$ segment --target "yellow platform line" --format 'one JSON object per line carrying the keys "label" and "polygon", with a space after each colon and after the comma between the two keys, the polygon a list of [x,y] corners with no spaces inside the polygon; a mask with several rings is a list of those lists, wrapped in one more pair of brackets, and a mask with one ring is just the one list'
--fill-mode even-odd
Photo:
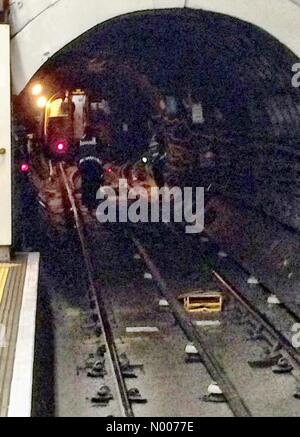
{"label": "yellow platform line", "polygon": [[1,304],[3,296],[5,286],[9,271],[9,267],[1,267],[0,265],[0,304]]}
{"label": "yellow platform line", "polygon": [[0,304],[1,304],[3,296],[5,286],[7,278],[9,271],[9,269],[14,268],[20,266],[20,264],[10,263],[0,263]]}
{"label": "yellow platform line", "polygon": [[10,269],[11,268],[19,267],[23,264],[17,263],[19,264],[15,263],[0,263],[0,268],[6,268]]}

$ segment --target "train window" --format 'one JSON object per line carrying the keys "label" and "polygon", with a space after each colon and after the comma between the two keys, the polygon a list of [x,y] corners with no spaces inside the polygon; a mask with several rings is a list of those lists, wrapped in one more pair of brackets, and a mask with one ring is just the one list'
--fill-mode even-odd
{"label": "train window", "polygon": [[72,114],[71,107],[69,103],[64,97],[59,97],[54,99],[48,103],[45,114],[44,126],[44,130],[45,140],[49,147],[62,138],[67,139],[68,143],[73,141],[73,129]]}
{"label": "train window", "polygon": [[53,101],[49,104],[48,109],[47,117],[67,117],[69,116],[69,112],[67,110],[66,105],[63,105],[63,100],[64,99],[60,98]]}

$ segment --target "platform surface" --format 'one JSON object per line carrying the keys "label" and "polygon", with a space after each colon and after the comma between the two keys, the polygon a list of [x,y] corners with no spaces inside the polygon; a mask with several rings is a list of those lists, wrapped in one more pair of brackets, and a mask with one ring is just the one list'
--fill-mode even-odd
{"label": "platform surface", "polygon": [[20,253],[15,256],[11,263],[0,264],[0,417],[29,417],[31,413],[32,383],[34,355],[35,325],[39,268],[39,253]]}

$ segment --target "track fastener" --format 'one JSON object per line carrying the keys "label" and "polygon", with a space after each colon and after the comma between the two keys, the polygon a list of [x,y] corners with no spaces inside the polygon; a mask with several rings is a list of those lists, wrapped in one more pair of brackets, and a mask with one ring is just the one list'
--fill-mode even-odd
{"label": "track fastener", "polygon": [[148,402],[147,399],[143,398],[142,397],[141,393],[140,393],[139,389],[135,388],[133,388],[128,391],[128,398],[131,403],[140,403],[144,404]]}
{"label": "track fastener", "polygon": [[289,360],[287,358],[283,357],[279,359],[277,364],[272,368],[273,373],[280,374],[290,373],[293,369],[293,367]]}
{"label": "track fastener", "polygon": [[279,348],[278,350],[278,346],[277,344],[271,349],[267,347],[264,347],[258,357],[248,361],[249,366],[253,368],[264,368],[273,366],[277,365],[282,356],[282,355]]}
{"label": "track fastener", "polygon": [[113,400],[113,396],[109,387],[107,386],[101,386],[96,396],[91,399],[92,403],[102,404],[103,406],[107,406],[110,401]]}
{"label": "track fastener", "polygon": [[300,386],[299,384],[296,388],[296,390],[293,396],[294,396],[295,399],[299,399],[300,401]]}
{"label": "track fastener", "polygon": [[105,369],[105,360],[99,360],[95,362],[92,368],[87,374],[88,377],[93,378],[103,378],[107,373],[107,371]]}
{"label": "track fastener", "polygon": [[208,390],[208,394],[203,396],[202,399],[202,401],[206,402],[210,402],[221,403],[226,402],[226,398],[225,398],[223,393],[220,387],[218,386],[217,382],[214,381],[209,385]]}
{"label": "track fastener", "polygon": [[202,361],[198,350],[197,349],[194,345],[193,343],[190,343],[186,345],[185,352],[186,355],[185,360],[186,363],[193,363],[197,362],[198,363]]}

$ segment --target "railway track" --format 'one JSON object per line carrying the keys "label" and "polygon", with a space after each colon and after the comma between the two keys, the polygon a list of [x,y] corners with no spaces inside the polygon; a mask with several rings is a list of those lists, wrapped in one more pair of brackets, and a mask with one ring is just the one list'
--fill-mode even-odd
{"label": "railway track", "polygon": [[[100,328],[102,342],[108,355],[110,366],[109,377],[114,379],[114,383],[116,396],[118,400],[120,415],[124,417],[134,417],[134,411],[132,404],[147,401],[146,399],[140,398],[140,394],[138,390],[134,388],[129,388],[125,380],[127,376],[122,369],[122,357],[116,345],[111,321],[106,308],[102,294],[102,291],[97,284],[93,264],[91,260],[91,256],[75,201],[68,183],[62,163],[60,167],[63,182],[67,191],[68,197],[83,255],[85,267],[89,282],[89,290],[88,294],[89,304],[92,311],[92,324],[96,327]],[[236,415],[248,416],[247,408],[241,408],[237,411],[238,403],[236,405]],[[180,333],[175,334],[175,329],[171,321],[171,328],[175,335],[185,338],[184,345],[190,338],[189,334],[185,337]],[[202,362],[200,372],[204,373],[207,380],[209,385],[210,377],[206,369],[202,369]],[[182,347],[182,355],[175,359],[182,361],[182,365],[185,366],[184,361],[184,348]],[[218,415],[217,411],[220,411],[220,407],[216,405],[214,415]],[[230,410],[225,409],[223,415],[231,415]],[[196,401],[200,403],[199,398],[197,399],[191,397],[191,401]],[[170,383],[175,385],[179,382],[174,380]],[[173,415],[175,416],[180,415],[180,410]],[[183,329],[183,333],[188,334],[187,330]],[[212,411],[211,406],[207,411]],[[181,328],[184,324],[184,321],[182,321]],[[110,394],[113,391],[109,390]],[[102,387],[107,388],[107,386]]]}
{"label": "railway track", "polygon": [[[212,331],[199,328],[194,319],[184,310],[166,281],[157,263],[147,251],[144,245],[136,236],[132,236],[132,241],[157,285],[160,294],[168,303],[169,310],[179,326],[188,342],[192,343],[210,380],[215,382],[233,415],[240,417],[255,416],[266,411],[268,415],[287,414],[286,409],[277,408],[269,400],[270,396],[279,401],[280,391],[277,384],[285,383],[287,392],[291,391],[291,386],[299,383],[299,353],[283,333],[263,314],[244,295],[228,278],[226,273],[228,268],[225,256],[214,269],[205,256],[200,256],[203,267],[204,263],[230,301],[226,308],[220,326]],[[68,196],[81,245],[86,270],[90,285],[88,295],[93,321],[100,330],[110,366],[110,375],[114,381],[114,392],[119,404],[120,416],[133,417],[134,413],[132,395],[140,394],[138,390],[131,388],[126,379],[128,376],[122,367],[122,358],[118,349],[112,326],[111,318],[101,289],[95,279],[95,274],[90,251],[71,191],[61,165],[62,178],[68,192]],[[290,396],[287,408],[296,411],[299,406],[297,392]],[[237,366],[230,357],[229,347],[234,351],[240,351],[241,361]],[[259,358],[246,359],[245,349],[250,349]],[[256,387],[265,387],[269,392],[264,398],[264,393]],[[277,372],[270,371],[277,365]],[[103,394],[98,393],[100,402]],[[284,369],[284,366],[290,366],[290,370]],[[258,355],[262,350],[265,356]],[[249,340],[249,328],[252,333]],[[238,313],[241,319],[236,320]],[[254,383],[248,383],[252,378]]]}
{"label": "railway track", "polygon": [[[218,257],[219,248],[214,247],[214,254],[208,258],[207,241],[204,237],[206,248],[202,254],[198,245],[195,251],[189,241],[181,251],[192,252],[191,261],[194,265],[203,266],[216,281],[216,283],[225,294],[227,301],[218,334],[217,328],[214,333],[204,333],[192,326],[191,319],[187,329],[193,342],[197,347],[208,370],[221,387],[228,404],[235,415],[259,415],[263,414],[272,415],[296,415],[299,407],[299,351],[293,345],[290,336],[279,327],[283,322],[291,328],[293,324],[299,322],[287,307],[283,305],[273,307],[267,304],[267,297],[272,294],[257,284],[249,286],[248,294],[245,295],[241,282],[247,285],[248,273],[244,271],[244,277],[238,281],[230,282],[230,258],[223,253]],[[172,302],[172,309],[177,314],[177,319],[180,324],[184,316],[178,307],[172,288],[172,281],[168,285],[159,270],[160,260],[154,264],[151,258],[140,243],[135,238],[135,243],[149,268],[153,273],[163,295]],[[240,350],[240,355],[234,358],[240,363],[236,364],[225,349]],[[259,292],[261,296],[260,309],[255,304]],[[255,386],[264,387],[265,391],[257,390]],[[161,261],[164,271],[167,270],[163,261]],[[253,385],[247,382],[253,378]],[[184,236],[176,234],[181,240]],[[156,247],[158,253],[163,249]],[[279,405],[281,395],[282,405]],[[235,273],[235,279],[239,276]]]}
{"label": "railway track", "polygon": [[[71,207],[78,236],[79,238],[86,270],[89,282],[89,288],[88,297],[93,315],[93,321],[100,329],[105,348],[106,354],[108,358],[110,366],[110,374],[113,376],[116,394],[118,399],[121,415],[125,417],[133,417],[133,412],[131,404],[123,375],[122,376],[121,366],[113,335],[104,304],[100,289],[95,286],[94,272],[89,251],[85,240],[82,223],[78,212],[76,203],[69,185],[68,180],[64,171],[63,164],[60,164],[60,168],[64,185],[66,189]],[[101,402],[101,398],[106,399],[110,398],[110,394],[104,385],[103,391],[99,395],[99,402]]]}
{"label": "railway track", "polygon": [[[248,314],[253,317],[256,322],[256,329],[260,336],[265,338],[269,343],[275,346],[277,341],[277,346],[284,350],[285,352],[295,364],[298,368],[300,365],[300,351],[295,348],[292,343],[290,339],[287,339],[284,333],[280,332],[276,326],[269,320],[243,296],[243,294],[236,289],[230,282],[222,277],[218,272],[214,271],[212,273],[220,284],[220,286],[225,288]],[[296,319],[293,319],[295,323],[300,322]],[[298,374],[296,379],[299,380]]]}
{"label": "railway track", "polygon": [[[261,334],[270,344],[277,345],[285,352],[294,363],[296,368],[300,366],[300,347],[297,348],[293,343],[293,327],[299,324],[300,320],[296,313],[292,311],[290,307],[279,301],[274,293],[262,284],[252,275],[247,271],[218,248],[213,243],[208,250],[210,253],[210,262],[207,263],[206,259],[202,257],[203,262],[206,262],[213,276],[224,290],[232,297],[239,307],[255,321],[256,328]],[[275,303],[269,303],[269,297],[275,298]],[[220,257],[218,253],[224,254]],[[204,243],[209,244],[209,240]]]}
{"label": "railway track", "polygon": [[133,241],[158,284],[162,294],[169,304],[172,312],[187,337],[193,344],[200,355],[201,359],[212,378],[219,384],[226,399],[234,415],[240,417],[247,417],[251,415],[250,411],[230,379],[216,358],[215,354],[212,354],[207,346],[207,340],[203,334],[198,330],[194,326],[191,319],[186,315],[185,311],[182,307],[176,300],[172,292],[170,292],[160,272],[151,259],[142,245],[137,238],[133,237]]}

